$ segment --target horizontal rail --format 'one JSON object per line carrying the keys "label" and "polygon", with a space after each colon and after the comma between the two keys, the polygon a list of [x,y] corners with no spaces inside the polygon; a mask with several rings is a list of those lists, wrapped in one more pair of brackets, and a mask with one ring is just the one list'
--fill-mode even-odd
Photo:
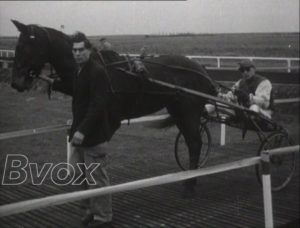
{"label": "horizontal rail", "polygon": [[[258,70],[287,70],[287,72],[291,72],[291,70],[299,70],[299,66],[292,66],[291,62],[295,61],[299,62],[300,58],[290,57],[271,57],[249,56],[215,56],[195,55],[187,55],[185,56],[191,59],[206,59],[215,60],[216,62],[216,67],[210,66],[206,67],[209,69],[234,69],[236,68],[228,67],[222,67],[221,64],[221,60],[239,60],[248,59],[253,61],[257,60],[264,61],[285,61],[287,65],[286,67],[257,67]],[[15,54],[15,50],[0,50],[0,58],[7,58],[9,59],[14,58]],[[125,56],[127,55],[133,57],[137,57],[141,55],[139,54],[128,54],[122,53],[121,55]],[[156,54],[154,55],[150,55],[153,56],[160,56]]]}
{"label": "horizontal rail", "polygon": [[[147,116],[131,119],[129,121],[131,123],[139,123],[144,122],[155,121],[164,119],[168,117],[170,115],[166,114],[161,115]],[[125,124],[127,124],[128,123],[128,120],[124,120],[120,123]]]}
{"label": "horizontal rail", "polygon": [[[196,58],[203,59],[227,59],[240,60],[244,59],[257,60],[265,60],[284,61],[300,61],[300,58],[292,57],[269,57],[251,56],[214,56],[196,55],[186,55],[186,57],[194,59]],[[15,51],[11,49],[10,50],[6,49],[7,50],[0,50],[0,56],[2,56],[2,53],[9,53],[13,55],[13,56],[15,55]],[[139,54],[130,54],[122,53],[123,56],[128,55],[133,57],[137,57],[141,55]],[[160,56],[155,54],[155,55],[152,56]]]}
{"label": "horizontal rail", "polygon": [[[200,60],[207,59],[212,59],[216,61],[216,65],[218,65],[214,68],[209,68],[212,69],[223,69],[225,68],[221,66],[221,60],[241,60],[248,59],[252,61],[258,60],[261,61],[282,61],[286,62],[286,67],[284,68],[279,68],[282,69],[287,70],[287,72],[291,72],[292,69],[298,69],[299,71],[299,66],[297,67],[292,66],[292,62],[295,61],[300,62],[300,60],[299,58],[295,58],[275,57],[267,57],[247,56],[198,56],[188,55],[187,57],[191,59],[202,59]],[[257,67],[257,70],[276,70],[273,68],[261,67]]]}
{"label": "horizontal rail", "polygon": [[295,152],[299,152],[300,148],[300,146],[299,145],[295,145],[293,146],[283,147],[270,150],[266,150],[266,152],[270,154],[272,156],[282,154]]}
{"label": "horizontal rail", "polygon": [[279,99],[275,99],[274,102],[275,104],[290,103],[300,102],[300,97],[296,97],[298,98],[291,98]]}
{"label": "horizontal rail", "polygon": [[[300,67],[299,66],[295,66],[287,67],[289,66],[283,67],[285,66],[279,67],[273,67],[269,66],[271,67],[256,67],[256,70],[259,71],[287,71],[289,72],[293,70],[295,71],[299,71]],[[237,67],[233,67],[219,66],[206,66],[204,63],[205,68],[208,70],[237,70]],[[13,63],[13,58],[8,58],[6,59],[0,59],[0,62]]]}
{"label": "horizontal rail", "polygon": [[[268,60],[281,61],[285,61],[289,60],[294,61],[300,61],[300,58],[294,57],[269,57],[251,56],[214,56],[196,55],[184,55],[188,58],[195,59],[195,58],[204,59],[231,59],[240,60],[247,59],[256,60],[254,59],[261,60]],[[141,55],[139,54],[127,54],[123,53],[120,55],[126,56],[126,55],[134,57],[137,57]],[[154,54],[153,57],[159,56],[158,54]],[[153,55],[148,55],[151,56]]]}
{"label": "horizontal rail", "polygon": [[[59,125],[55,125],[43,127],[39,128],[22,130],[4,133],[0,133],[0,140],[4,140],[7,139],[20,137],[25,136],[36,135],[38,134],[52,132],[57,131],[66,130],[70,128],[70,124],[61,124]],[[130,121],[129,123],[139,123],[144,122],[161,120],[168,117],[170,115],[165,114],[163,115],[146,116],[132,119],[128,120]],[[127,120],[124,120],[120,123],[124,124],[128,124]]]}
{"label": "horizontal rail", "polygon": [[240,168],[251,166],[259,163],[261,157],[254,157],[229,163],[201,169],[202,170],[192,170],[179,172],[145,179],[130,182],[101,188],[97,189],[87,190],[69,193],[60,194],[46,197],[38,199],[28,200],[11,204],[0,206],[0,217],[2,217],[37,209],[58,205],[89,198],[109,194],[133,190],[154,186],[176,182],[185,180],[196,177],[218,173]]}
{"label": "horizontal rail", "polygon": [[44,127],[33,129],[29,129],[16,131],[4,133],[0,133],[0,140],[8,139],[13,138],[25,136],[34,135],[38,134],[51,132],[56,131],[65,130],[69,128],[69,126],[65,124],[60,124],[62,125],[56,125]]}
{"label": "horizontal rail", "polygon": [[[285,71],[289,69],[290,70],[299,70],[300,68],[300,66],[295,66],[287,67],[289,66],[283,67],[274,67],[268,66],[270,67],[256,67],[256,70],[259,71],[273,71],[271,70],[278,71],[283,70]],[[226,70],[230,71],[237,70],[237,67],[230,67],[222,66],[218,67],[210,66],[206,66],[204,67],[208,70],[221,70],[225,71]]]}
{"label": "horizontal rail", "polygon": [[[258,164],[261,160],[261,156],[255,156],[257,157],[248,158],[236,161],[196,170],[191,170],[168,174],[160,176],[139,180],[116,185],[94,189],[87,190],[69,193],[64,193],[37,199],[28,200],[20,202],[0,206],[0,217],[2,217],[20,213],[43,208],[51,206],[59,205],[71,202],[85,199],[102,195],[134,190],[149,187],[181,181],[197,177],[219,173],[251,166]],[[299,145],[295,146],[287,147],[267,151],[271,154],[276,154],[282,151],[281,154],[284,153],[299,152]]]}
{"label": "horizontal rail", "polygon": [[[287,71],[289,72],[293,70],[295,71],[299,71],[300,67],[299,66],[295,66],[287,67],[289,66],[283,67],[285,66],[279,67],[273,67],[269,66],[271,67],[256,67],[256,70],[259,71]],[[204,64],[206,69],[209,70],[237,70],[237,67],[233,67],[219,66],[207,66]],[[1,59],[0,58],[0,62],[9,63],[13,63],[13,57],[11,58]],[[1,55],[0,57],[1,58]]]}
{"label": "horizontal rail", "polygon": [[[39,128],[22,130],[4,133],[0,133],[0,140],[8,139],[13,138],[25,136],[35,135],[38,134],[51,132],[56,131],[65,130],[69,128],[71,124],[63,124],[59,125],[56,125],[44,127]],[[161,120],[166,118],[170,115],[166,114],[161,115],[147,116],[131,119],[130,118],[129,123],[137,123],[153,121]],[[279,99],[274,100],[274,103],[277,104],[289,103],[300,102],[300,98],[298,96],[297,98],[293,98]],[[124,120],[120,123],[124,124],[128,124],[128,120]]]}
{"label": "horizontal rail", "polygon": [[14,63],[13,62],[13,58],[11,58],[1,59],[1,56],[0,58],[0,62]]}
{"label": "horizontal rail", "polygon": [[186,57],[191,58],[209,59],[230,59],[241,60],[245,59],[258,60],[272,60],[277,61],[277,60],[281,61],[285,61],[289,60],[294,61],[300,61],[300,58],[292,57],[268,57],[250,56],[206,56],[190,55],[186,55]]}

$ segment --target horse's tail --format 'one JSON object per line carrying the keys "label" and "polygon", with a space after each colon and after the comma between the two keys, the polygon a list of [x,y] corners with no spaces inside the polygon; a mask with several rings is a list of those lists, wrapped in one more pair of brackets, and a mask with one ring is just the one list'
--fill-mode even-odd
{"label": "horse's tail", "polygon": [[159,129],[171,127],[175,125],[175,121],[173,117],[169,115],[169,116],[164,119],[153,122],[149,125],[150,127]]}

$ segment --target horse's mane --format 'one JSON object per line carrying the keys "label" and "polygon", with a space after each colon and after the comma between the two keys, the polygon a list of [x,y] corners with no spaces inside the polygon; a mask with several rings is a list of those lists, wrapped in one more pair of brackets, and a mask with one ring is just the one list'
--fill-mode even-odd
{"label": "horse's mane", "polygon": [[71,44],[71,40],[69,35],[67,35],[60,31],[52,28],[43,26],[36,24],[31,24],[32,30],[35,34],[36,31],[38,31],[38,34],[42,35],[43,32],[45,36],[46,34],[49,40],[54,40],[58,39],[63,40],[70,44]]}
{"label": "horse's mane", "polygon": [[[52,28],[39,26],[40,25],[32,25],[41,30],[41,33],[43,29],[47,34],[49,41],[54,43],[59,46],[59,51],[66,53],[72,54],[72,46],[71,35],[68,35],[62,32]],[[124,57],[120,56],[117,52],[110,50],[102,50],[100,52],[106,64],[107,64],[124,60]],[[98,58],[97,49],[94,47],[92,47],[92,56],[96,58]]]}
{"label": "horse's mane", "polygon": [[66,53],[72,54],[72,44],[71,37],[68,35],[62,32],[52,28],[43,27],[48,31],[50,38],[50,42],[52,42],[56,44],[60,49],[60,51],[62,51]]}

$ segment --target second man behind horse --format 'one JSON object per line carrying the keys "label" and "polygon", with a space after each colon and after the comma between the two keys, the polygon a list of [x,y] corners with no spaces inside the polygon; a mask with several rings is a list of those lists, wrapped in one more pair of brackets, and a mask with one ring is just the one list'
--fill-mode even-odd
{"label": "second man behind horse", "polygon": [[[239,72],[241,72],[242,78],[233,85],[232,90],[225,94],[221,93],[218,94],[219,97],[227,101],[240,104],[270,119],[271,119],[273,106],[272,85],[270,81],[266,78],[260,75],[256,74],[256,70],[255,66],[253,62],[249,60],[245,60],[239,63]],[[206,109],[210,115],[212,113],[216,110],[213,105],[207,104]],[[228,112],[231,110],[225,110]]]}

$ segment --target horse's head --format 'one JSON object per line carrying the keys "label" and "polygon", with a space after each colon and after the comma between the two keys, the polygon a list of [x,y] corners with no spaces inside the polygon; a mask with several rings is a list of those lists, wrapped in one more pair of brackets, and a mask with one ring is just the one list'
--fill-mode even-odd
{"label": "horse's head", "polygon": [[11,86],[21,92],[25,90],[29,90],[32,86],[34,80],[39,74],[44,65],[47,61],[47,53],[49,49],[49,35],[46,29],[35,25],[25,25],[17,21],[11,20],[20,32],[20,35],[16,46],[15,53],[15,57],[13,66],[12,81]]}

